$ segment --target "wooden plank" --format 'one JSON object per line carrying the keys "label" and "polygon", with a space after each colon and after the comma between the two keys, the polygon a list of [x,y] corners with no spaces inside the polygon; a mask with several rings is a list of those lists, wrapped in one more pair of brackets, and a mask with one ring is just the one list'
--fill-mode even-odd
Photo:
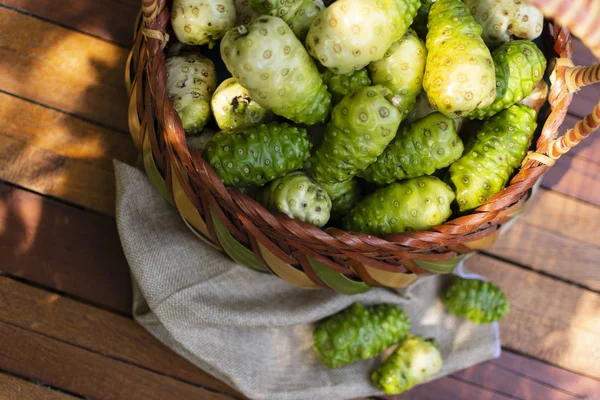
{"label": "wooden plank", "polygon": [[116,399],[140,399],[149,400],[180,399],[184,400],[195,399],[220,400],[231,399],[228,396],[212,392],[196,386],[88,351],[6,323],[0,323],[0,368],[15,374],[42,381],[52,385],[89,398]]}
{"label": "wooden plank", "polygon": [[118,133],[71,116],[18,98],[4,93],[0,93],[0,114],[5,122],[0,129],[0,178],[37,192],[50,195],[110,215],[114,215],[114,185],[113,159],[117,159],[133,165],[139,154],[129,135]]}
{"label": "wooden plank", "polygon": [[499,285],[506,292],[511,304],[511,310],[501,322],[501,337],[503,346],[549,362],[553,364],[596,379],[600,378],[600,319],[597,312],[600,307],[600,295],[560,281],[481,255],[475,255],[467,261],[467,269],[482,275]]}
{"label": "wooden plank", "polygon": [[0,392],[3,400],[73,400],[78,398],[76,397],[28,382],[0,372]]}
{"label": "wooden plank", "polygon": [[242,397],[239,393],[215,379],[169,349],[131,319],[84,304],[80,302],[21,283],[5,277],[0,277],[0,298],[11,307],[0,307],[0,321],[43,335],[47,337],[85,349],[90,352],[101,355],[200,386]]}
{"label": "wooden plank", "polygon": [[126,262],[118,236],[114,219],[82,210],[0,182],[0,252],[2,260],[0,269],[11,274],[125,313],[131,313],[131,293],[128,266]]}
{"label": "wooden plank", "polygon": [[122,46],[131,47],[133,36],[133,28],[137,14],[141,6],[141,1],[137,0],[80,0],[76,1],[68,0],[2,0],[1,4],[21,10],[44,19],[51,20],[68,27],[86,33],[117,43]]}
{"label": "wooden plank", "polygon": [[[0,6],[0,90],[8,92],[60,110],[75,114],[104,125],[127,131],[127,108],[128,102],[124,82],[124,69],[128,50],[107,42]],[[4,116],[13,116],[21,110],[3,110]]]}
{"label": "wooden plank", "polygon": [[600,165],[589,161],[581,157],[574,157],[567,153],[557,160],[555,164],[542,178],[542,185],[547,188],[591,203],[600,206],[600,190],[592,189],[600,187]]}
{"label": "wooden plank", "polygon": [[[510,230],[498,238],[495,244],[484,252],[498,256],[504,259],[542,271],[595,290],[600,291],[600,224],[593,225],[600,213],[599,208],[542,188],[528,206],[528,210]],[[576,221],[589,219],[586,224],[575,223],[572,230],[565,228],[565,221],[571,221],[575,217]],[[576,211],[578,215],[570,215],[569,210]],[[584,236],[588,241],[582,241],[580,236]]]}
{"label": "wooden plank", "polygon": [[384,396],[380,399],[391,400],[436,400],[440,399],[447,400],[470,400],[474,399],[481,400],[506,400],[512,398],[499,393],[497,393],[458,379],[454,377],[439,379],[423,385],[418,386],[398,396]]}

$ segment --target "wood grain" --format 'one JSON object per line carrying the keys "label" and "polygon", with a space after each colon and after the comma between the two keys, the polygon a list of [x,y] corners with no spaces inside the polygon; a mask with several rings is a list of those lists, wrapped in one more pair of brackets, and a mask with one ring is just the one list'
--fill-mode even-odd
{"label": "wood grain", "polygon": [[600,308],[600,295],[560,281],[481,255],[475,255],[466,262],[468,270],[482,275],[500,286],[506,293],[511,304],[510,312],[501,322],[501,338],[503,346],[531,356],[545,360],[553,364],[596,379],[600,379],[600,316],[597,312]]}
{"label": "wood grain", "polygon": [[101,355],[200,386],[242,397],[239,393],[209,375],[174,353],[131,319],[81,303],[71,299],[20,283],[5,277],[0,277],[0,299],[11,307],[0,307],[0,321],[43,335],[47,337],[85,349],[89,352]]}
{"label": "wood grain", "polygon": [[[128,50],[107,42],[0,6],[0,90],[14,94],[63,111],[79,115],[92,121],[127,132],[127,98],[124,83],[124,68]],[[20,112],[20,110],[3,110],[3,112]]]}
{"label": "wood grain", "polygon": [[97,354],[75,346],[52,339],[0,321],[0,369],[46,383],[89,398],[141,400],[151,400],[178,399],[185,400],[194,399],[223,400],[231,398],[181,381]]}
{"label": "wood grain", "polygon": [[2,257],[0,269],[8,273],[98,304],[125,313],[131,313],[131,287],[128,268],[119,239],[114,219],[79,209],[51,199],[0,182],[0,253]]}
{"label": "wood grain", "polygon": [[[506,233],[499,237],[494,245],[484,251],[502,258],[558,277],[600,291],[600,224],[598,220],[600,213],[597,207],[545,189],[540,189],[536,196],[528,206],[528,210],[520,218]],[[565,228],[566,221],[577,220],[574,229]]]}
{"label": "wood grain", "polygon": [[24,380],[13,377],[4,373],[0,373],[0,392],[2,400],[74,400],[78,398],[57,391],[46,388]]}
{"label": "wood grain", "polygon": [[0,178],[37,192],[50,195],[110,215],[114,215],[114,185],[113,158],[132,164],[136,162],[138,153],[129,136],[109,130],[60,112],[0,92],[0,115],[5,122],[0,129]]}
{"label": "wood grain", "polygon": [[465,400],[470,400],[474,399],[481,400],[506,400],[512,398],[499,393],[497,393],[464,381],[459,380],[453,377],[439,379],[423,385],[414,388],[398,396],[385,396],[380,398],[387,400]]}
{"label": "wood grain", "polygon": [[26,12],[45,19],[55,21],[60,24],[116,43],[128,48],[132,43],[134,22],[141,5],[141,1],[135,0],[79,0],[75,1],[69,0],[2,0],[0,3]]}

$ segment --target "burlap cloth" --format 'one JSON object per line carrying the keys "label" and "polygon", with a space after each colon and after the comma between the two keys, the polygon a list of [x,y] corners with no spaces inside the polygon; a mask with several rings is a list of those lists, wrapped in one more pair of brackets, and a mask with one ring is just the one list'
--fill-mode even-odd
{"label": "burlap cloth", "polygon": [[178,214],[153,188],[143,172],[117,161],[115,165],[117,190],[116,218],[120,237],[132,274],[134,299],[133,312],[136,321],[178,354],[253,399],[285,400],[306,399],[342,399],[381,394],[369,381],[370,373],[381,360],[372,359],[334,370],[321,366],[311,348],[313,323],[356,302],[368,304],[394,303],[403,307],[412,319],[412,333],[437,338],[444,360],[444,365],[437,378],[499,356],[500,350],[497,324],[479,326],[447,314],[438,298],[439,291],[448,281],[448,276],[435,276],[422,279],[405,291],[377,289],[355,296],[343,296],[327,290],[305,290],[297,288],[274,276],[254,271],[234,263],[228,257],[204,244],[190,233]]}

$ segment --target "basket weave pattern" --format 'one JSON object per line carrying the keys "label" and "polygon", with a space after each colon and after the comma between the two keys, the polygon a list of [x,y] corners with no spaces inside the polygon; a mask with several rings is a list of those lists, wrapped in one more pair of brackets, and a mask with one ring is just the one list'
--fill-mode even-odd
{"label": "basket weave pattern", "polygon": [[549,64],[551,91],[549,95],[550,109],[540,137],[523,162],[522,167],[504,190],[470,213],[423,232],[407,232],[379,238],[359,233],[349,233],[336,228],[321,229],[280,214],[272,214],[251,198],[232,188],[227,188],[198,151],[188,150],[182,124],[166,92],[166,76],[164,47],[168,39],[167,28],[169,17],[169,0],[143,0],[141,16],[135,29],[135,42],[128,61],[126,81],[130,93],[129,122],[132,138],[142,153],[147,175],[159,192],[177,208],[187,225],[199,238],[230,255],[235,261],[255,269],[273,273],[295,285],[306,288],[326,287],[348,294],[358,293],[374,286],[406,287],[422,275],[451,272],[463,255],[491,244],[501,226],[517,215],[530,195],[530,189],[556,160],[600,126],[600,102],[592,113],[561,137],[556,137],[574,93],[580,88],[600,80],[600,64],[576,68],[571,61],[571,38],[567,26],[600,58],[600,4],[595,0],[530,0],[556,22],[549,25],[553,33],[549,38],[557,58]]}

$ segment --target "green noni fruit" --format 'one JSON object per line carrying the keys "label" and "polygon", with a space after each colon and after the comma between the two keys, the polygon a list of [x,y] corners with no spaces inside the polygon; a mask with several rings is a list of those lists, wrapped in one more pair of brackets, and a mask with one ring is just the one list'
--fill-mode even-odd
{"label": "green noni fruit", "polygon": [[323,8],[312,0],[250,0],[252,7],[261,14],[265,14],[281,18],[288,24],[298,39],[304,40],[311,24],[316,17]]}
{"label": "green noni fruit", "polygon": [[445,115],[451,118],[463,117],[478,108],[484,108],[494,101],[496,94],[496,82],[493,61],[489,50],[481,38],[481,26],[475,22],[465,5],[460,0],[437,0],[432,6],[430,11],[426,44],[428,52],[424,80],[424,87],[432,106]]}
{"label": "green noni fruit", "polygon": [[360,171],[376,160],[388,144],[395,136],[401,121],[401,114],[386,97],[391,95],[391,91],[383,86],[379,85],[370,87],[363,87],[343,98],[341,102],[334,107],[321,144],[311,158],[314,178],[319,182],[326,183],[340,182],[351,179]]}
{"label": "green noni fruit", "polygon": [[204,157],[215,170],[225,185],[240,186],[256,185],[261,186],[270,181],[285,175],[290,172],[301,168],[310,155],[311,145],[305,129],[285,123],[267,123],[230,131],[221,131],[208,142],[205,149]]}
{"label": "green noni fruit", "polygon": [[331,97],[314,62],[285,22],[279,18],[265,15],[255,19],[248,25],[242,25],[228,31],[221,42],[221,56],[227,68],[241,85],[248,90],[250,97],[264,107],[283,117],[298,123],[311,124],[322,122],[327,118],[330,109]]}
{"label": "green noni fruit", "polygon": [[392,43],[400,39],[406,32],[410,26],[420,4],[420,0],[337,0],[319,14],[314,20],[306,37],[306,47],[310,54],[335,73],[344,74],[363,68],[371,62],[381,58]]}
{"label": "green noni fruit", "polygon": [[429,229],[444,222],[451,214],[450,206],[456,195],[447,184],[433,176],[424,176],[393,183],[376,191],[359,202],[343,220],[344,229],[356,232],[361,232],[377,236],[408,231],[420,231]]}
{"label": "green noni fruit", "polygon": [[371,81],[365,68],[345,74],[335,74],[330,70],[326,70],[323,74],[323,79],[328,88],[329,91],[332,95],[332,101],[334,105],[340,102],[343,97],[357,90],[362,87],[371,85]]}
{"label": "green noni fruit", "polygon": [[507,183],[514,169],[519,167],[530,146],[536,127],[536,114],[534,110],[521,104],[517,104],[495,115],[485,122],[477,135],[466,144],[466,150],[462,157],[451,165],[449,170],[450,180],[456,191],[456,198],[461,211],[467,211],[482,205],[491,197],[502,190]]}
{"label": "green noni fruit", "polygon": [[388,184],[397,180],[433,174],[437,170],[448,166],[462,156],[463,144],[455,129],[455,125],[452,120],[436,112],[401,129],[394,139],[376,161],[359,173],[359,176],[369,181],[379,184]]}
{"label": "green noni fruit", "polygon": [[399,307],[389,304],[384,304],[367,307],[355,302],[352,306],[317,323],[316,327],[313,333],[314,343],[313,347],[322,363],[329,368],[336,368],[351,364],[357,361],[374,357],[392,345],[401,341],[409,332],[411,323],[407,314]]}
{"label": "green noni fruit", "polygon": [[325,183],[321,184],[328,194],[332,202],[332,218],[339,219],[345,216],[358,202],[361,196],[361,189],[358,180],[355,178],[346,181],[331,183]]}
{"label": "green noni fruit", "polygon": [[505,294],[500,288],[492,283],[476,279],[468,279],[456,277],[443,296],[442,301],[446,308],[452,313],[456,315],[470,320],[475,323],[484,324],[497,321],[503,318],[509,310],[509,303]]}
{"label": "green noni fruit", "polygon": [[173,0],[171,11],[171,23],[178,40],[182,43],[190,45],[203,45],[207,44],[212,48],[217,40],[221,39],[227,30],[235,26],[236,20],[236,10],[234,0]]}
{"label": "green noni fruit", "polygon": [[184,129],[187,135],[194,135],[200,133],[211,116],[210,100],[216,86],[216,74],[213,62],[207,58],[196,54],[187,54],[168,58],[165,63],[167,74],[167,93],[173,101],[174,107],[180,118]]}

